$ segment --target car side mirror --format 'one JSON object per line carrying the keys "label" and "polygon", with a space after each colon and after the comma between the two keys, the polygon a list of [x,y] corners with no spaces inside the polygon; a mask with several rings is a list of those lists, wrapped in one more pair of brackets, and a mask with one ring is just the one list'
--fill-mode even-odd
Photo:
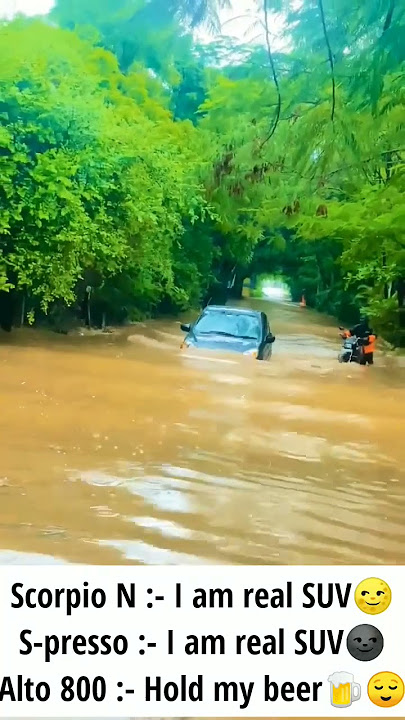
{"label": "car side mirror", "polygon": [[180,326],[182,331],[188,333],[190,330],[192,325],[188,324],[181,323]]}
{"label": "car side mirror", "polygon": [[274,343],[275,339],[276,339],[275,336],[270,333],[267,337],[266,340],[266,342],[270,344]]}

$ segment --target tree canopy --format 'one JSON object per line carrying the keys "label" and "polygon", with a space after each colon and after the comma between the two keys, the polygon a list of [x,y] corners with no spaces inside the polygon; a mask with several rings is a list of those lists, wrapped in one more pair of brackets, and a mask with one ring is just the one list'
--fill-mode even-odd
{"label": "tree canopy", "polygon": [[[192,28],[201,22],[216,27],[221,3],[205,0],[58,0],[48,19],[5,22],[0,29],[0,162],[2,177],[0,212],[0,300],[10,293],[23,297],[30,319],[61,306],[79,306],[90,286],[94,305],[113,322],[142,314],[183,309],[225,290],[235,273],[240,279],[252,273],[282,272],[296,297],[305,291],[309,304],[349,319],[366,308],[380,332],[397,344],[405,344],[404,121],[404,50],[405,0],[364,0],[358,8],[347,0],[258,0],[255,22],[262,41],[236,46],[223,38],[206,47],[196,44]],[[272,32],[282,19],[282,38]]]}

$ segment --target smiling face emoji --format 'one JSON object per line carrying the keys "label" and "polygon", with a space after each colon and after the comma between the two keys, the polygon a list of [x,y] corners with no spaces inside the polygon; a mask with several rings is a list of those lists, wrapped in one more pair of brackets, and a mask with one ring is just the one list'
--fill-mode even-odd
{"label": "smiling face emoji", "polygon": [[391,591],[387,583],[380,579],[376,578],[369,578],[360,582],[355,591],[355,601],[360,610],[368,614],[375,615],[380,613],[386,610],[390,604],[391,600]]}
{"label": "smiling face emoji", "polygon": [[347,640],[347,647],[348,651],[352,657],[363,662],[373,660],[377,658],[383,650],[384,642],[382,634],[376,627],[367,624],[363,624],[352,629],[348,635]]}
{"label": "smiling face emoji", "polygon": [[382,707],[392,707],[398,704],[404,697],[404,683],[400,677],[397,674],[389,672],[383,672],[374,675],[370,680],[368,686],[368,694],[371,701],[376,705]]}

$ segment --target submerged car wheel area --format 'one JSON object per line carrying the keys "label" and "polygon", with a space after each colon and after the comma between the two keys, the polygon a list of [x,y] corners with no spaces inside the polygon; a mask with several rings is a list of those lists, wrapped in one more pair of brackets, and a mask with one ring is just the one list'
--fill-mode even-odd
{"label": "submerged car wheel area", "polygon": [[238,353],[242,355],[248,355],[259,360],[268,360],[272,354],[272,348],[275,338],[270,329],[266,313],[247,309],[235,308],[224,306],[207,306],[194,324],[181,324],[181,328],[186,334],[182,345],[182,349],[192,347],[207,350]]}

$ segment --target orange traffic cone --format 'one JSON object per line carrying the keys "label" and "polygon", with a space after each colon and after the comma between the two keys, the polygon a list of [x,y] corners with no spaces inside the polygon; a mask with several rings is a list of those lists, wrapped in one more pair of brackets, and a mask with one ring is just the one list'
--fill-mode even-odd
{"label": "orange traffic cone", "polygon": [[304,295],[302,295],[302,298],[300,303],[300,307],[306,307],[306,300]]}

